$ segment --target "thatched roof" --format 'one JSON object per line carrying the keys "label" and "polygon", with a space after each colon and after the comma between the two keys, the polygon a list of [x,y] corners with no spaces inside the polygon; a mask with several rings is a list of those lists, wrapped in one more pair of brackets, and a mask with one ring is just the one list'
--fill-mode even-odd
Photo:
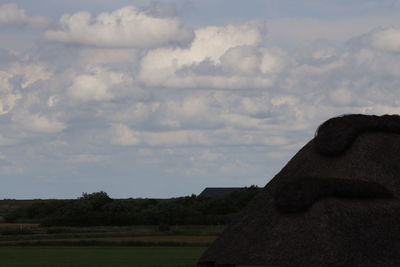
{"label": "thatched roof", "polygon": [[[380,116],[351,115],[333,119],[337,127],[320,127],[315,138],[303,147],[249,204],[236,221],[229,225],[222,234],[201,257],[198,266],[220,266],[253,265],[289,267],[400,267],[400,169],[400,137],[399,133],[400,125],[400,116]],[[326,154],[317,148],[316,141],[325,129],[330,129],[324,133],[324,142],[318,141],[325,147],[333,147],[331,142],[335,142],[343,136],[351,136],[336,157],[331,153]],[[364,127],[362,131],[357,128],[360,121],[367,122],[374,127]],[[343,131],[353,131],[350,126],[355,126],[357,134],[338,134],[338,130]],[[348,127],[340,124],[341,119]],[[380,128],[375,125],[387,125]]]}
{"label": "thatched roof", "polygon": [[338,156],[349,148],[357,137],[361,134],[367,132],[375,132],[400,133],[400,115],[386,115],[380,116],[356,114],[351,114],[338,117],[332,118],[323,123],[317,130],[317,133],[314,141],[316,150],[321,154],[329,156]]}

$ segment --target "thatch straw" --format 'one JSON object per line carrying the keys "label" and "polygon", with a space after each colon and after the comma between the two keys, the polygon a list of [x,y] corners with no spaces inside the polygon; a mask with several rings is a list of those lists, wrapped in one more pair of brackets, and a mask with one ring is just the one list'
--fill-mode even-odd
{"label": "thatch straw", "polygon": [[384,186],[375,182],[334,178],[306,177],[297,177],[290,181],[284,184],[278,188],[275,194],[275,204],[279,211],[288,213],[303,212],[307,210],[317,201],[323,198],[329,197],[353,199],[365,199],[392,198],[393,196],[391,192]]}
{"label": "thatch straw", "polygon": [[[221,235],[202,256],[199,262],[199,266],[221,266],[252,265],[290,267],[400,267],[400,261],[400,169],[400,135],[391,133],[398,133],[399,116],[373,116],[351,115],[335,119],[322,125],[315,139],[302,148],[250,203],[237,219],[225,229]],[[275,198],[279,189],[287,185],[303,186],[291,182],[297,177],[320,177],[317,179],[327,179],[329,185],[331,177],[351,180],[367,182],[359,193],[351,183],[334,192],[334,196],[324,197],[313,203],[305,212],[283,213],[277,208]],[[352,125],[356,125],[365,119],[373,125],[377,125],[385,131],[367,131],[357,137],[354,133],[348,134],[334,134],[335,137],[323,137],[324,141],[342,137],[353,140],[344,142],[340,150],[347,149],[341,156],[329,157],[320,154],[314,147],[319,134],[329,127],[333,133],[342,132]],[[389,190],[394,198],[358,198],[354,199],[336,197],[342,195],[381,195],[380,191],[371,193],[369,186],[373,183],[381,185]],[[342,119],[346,120],[346,127],[337,122]],[[361,133],[360,128],[353,132]],[[314,192],[308,188],[306,192]],[[331,125],[338,125],[337,129]],[[326,184],[320,181],[316,183]]]}
{"label": "thatch straw", "polygon": [[338,117],[332,118],[320,125],[316,132],[316,135],[314,140],[317,151],[323,155],[332,156],[336,156],[341,154],[348,149],[357,137],[361,134],[367,132],[381,132],[400,133],[400,115],[388,115],[378,116],[372,115],[352,114],[350,115],[345,115]]}

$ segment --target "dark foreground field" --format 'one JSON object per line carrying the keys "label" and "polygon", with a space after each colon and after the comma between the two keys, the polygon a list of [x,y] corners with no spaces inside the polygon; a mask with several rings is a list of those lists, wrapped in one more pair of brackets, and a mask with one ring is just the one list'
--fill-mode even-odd
{"label": "dark foreground field", "polygon": [[0,224],[0,266],[13,267],[13,266],[42,267],[50,266],[59,267],[70,266],[70,267],[93,266],[99,267],[106,266],[117,267],[122,266],[149,267],[175,266],[173,267],[194,266],[202,253],[206,248],[223,230],[224,226],[206,226],[202,225],[192,226],[172,226],[161,231],[158,226],[122,226],[78,227],[43,227],[33,224]]}
{"label": "dark foreground field", "polygon": [[177,267],[190,266],[194,266],[202,253],[206,247],[110,247],[106,247],[102,246],[98,247],[64,247],[59,246],[55,247],[44,247],[38,246],[36,247],[1,247],[0,252],[1,266],[14,267],[31,267],[67,267],[82,267],[86,266],[107,267],[131,266],[140,267],[172,266]]}
{"label": "dark foreground field", "polygon": [[113,267],[124,266],[146,267],[165,266],[177,267],[194,266],[203,252],[222,232],[225,224],[229,223],[258,191],[256,187],[249,188],[220,198],[208,198],[195,195],[171,199],[112,199],[104,192],[85,194],[75,200],[0,200],[0,266],[41,266],[69,266],[73,267],[86,266],[109,266]]}

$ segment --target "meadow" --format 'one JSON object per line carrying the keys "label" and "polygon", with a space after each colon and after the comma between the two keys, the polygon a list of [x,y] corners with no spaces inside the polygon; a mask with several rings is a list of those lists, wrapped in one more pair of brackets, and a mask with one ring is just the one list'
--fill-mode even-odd
{"label": "meadow", "polygon": [[139,266],[177,266],[194,266],[202,253],[207,247],[223,230],[223,226],[198,225],[180,226],[171,226],[168,230],[162,229],[158,226],[114,226],[82,227],[44,227],[34,224],[16,224],[0,224],[0,256],[3,266],[62,266]]}
{"label": "meadow", "polygon": [[0,248],[1,266],[14,267],[83,267],[89,266],[104,267],[108,266],[119,267],[125,266],[146,267],[165,267],[169,266],[178,267],[195,266],[198,259],[205,249],[205,247],[128,247],[126,246],[122,247],[116,246],[108,247],[104,246],[96,247],[92,246],[88,247],[73,247],[69,246],[45,247],[4,247]]}
{"label": "meadow", "polygon": [[177,226],[170,226],[166,229],[160,229],[160,226],[143,225],[141,226],[107,226],[75,227],[44,227],[33,224],[0,224],[0,246],[45,245],[109,245],[164,246],[208,246],[222,231],[224,226],[201,225]]}
{"label": "meadow", "polygon": [[215,240],[225,227],[246,205],[258,191],[257,187],[252,187],[221,197],[210,198],[196,195],[170,199],[111,199],[104,191],[88,194],[84,193],[76,200],[0,200],[0,248],[1,266],[96,266],[154,266],[195,266],[203,251]]}

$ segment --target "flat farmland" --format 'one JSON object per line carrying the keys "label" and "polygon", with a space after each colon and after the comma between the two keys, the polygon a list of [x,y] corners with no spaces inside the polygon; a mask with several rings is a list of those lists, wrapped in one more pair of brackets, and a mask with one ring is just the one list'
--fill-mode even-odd
{"label": "flat farmland", "polygon": [[36,225],[10,224],[0,224],[0,246],[25,245],[84,245],[128,245],[151,246],[207,246],[213,242],[223,229],[223,226],[171,226],[169,230],[165,231],[160,231],[157,226],[123,226],[119,227],[111,226],[89,227],[39,227]]}
{"label": "flat farmland", "polygon": [[147,267],[160,267],[175,266],[173,267],[195,266],[197,261],[207,247],[119,247],[115,246],[109,247],[103,246],[93,247],[73,247],[67,246],[45,247],[38,246],[32,247],[23,247],[1,247],[0,251],[1,265],[9,267],[35,267],[39,266],[44,267],[80,267],[93,266],[100,267],[111,266],[115,267],[124,266]]}
{"label": "flat farmland", "polygon": [[67,267],[94,266],[98,267],[107,266],[117,267],[119,266],[152,267],[172,266],[177,267],[194,266],[203,252],[223,230],[223,226],[172,226],[166,231],[160,231],[157,226],[111,226],[89,227],[42,227],[32,224],[0,224],[0,250],[1,266],[11,267],[16,266],[36,267],[41,266]]}
{"label": "flat farmland", "polygon": [[186,246],[184,245],[193,246],[206,246],[213,242],[217,238],[214,236],[140,236],[136,237],[107,237],[85,238],[62,238],[42,239],[27,239],[0,241],[0,246],[14,245],[61,245],[83,245],[87,244],[94,245],[128,245],[151,246],[153,245],[158,246],[164,246],[173,245]]}

